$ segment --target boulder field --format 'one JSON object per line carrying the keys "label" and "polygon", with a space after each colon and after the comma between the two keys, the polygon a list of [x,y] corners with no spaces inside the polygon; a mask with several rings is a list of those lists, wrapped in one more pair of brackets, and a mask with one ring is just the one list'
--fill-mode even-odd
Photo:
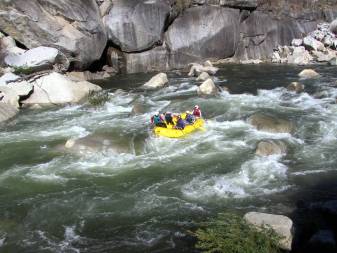
{"label": "boulder field", "polygon": [[[337,16],[337,3],[333,1],[299,0],[277,0],[273,1],[261,0],[230,1],[216,0],[138,0],[71,0],[54,1],[50,0],[38,1],[13,0],[0,2],[0,30],[6,38],[1,45],[1,57],[5,47],[7,54],[22,54],[28,49],[47,47],[58,49],[60,55],[64,55],[69,60],[60,59],[63,67],[68,67],[68,62],[71,70],[87,69],[99,62],[108,64],[119,72],[130,73],[160,71],[184,67],[191,62],[199,63],[207,59],[216,60],[232,57],[236,61],[249,62],[256,59],[263,60],[269,59],[277,45],[290,45],[293,39],[303,39],[303,35],[312,32],[319,23],[325,21],[331,23]],[[320,45],[309,37],[304,40],[306,45],[318,49]],[[20,61],[14,55],[6,59],[11,64]],[[332,34],[337,28],[333,22],[330,29]],[[48,49],[50,58],[57,54]],[[316,58],[323,59],[324,55],[319,54]]]}

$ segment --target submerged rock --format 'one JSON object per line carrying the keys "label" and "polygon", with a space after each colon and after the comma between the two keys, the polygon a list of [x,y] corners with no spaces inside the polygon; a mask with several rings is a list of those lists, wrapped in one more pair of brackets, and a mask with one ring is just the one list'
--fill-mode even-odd
{"label": "submerged rock", "polygon": [[258,143],[255,153],[260,156],[278,155],[282,155],[287,153],[287,147],[285,143],[281,141],[277,140],[265,140],[267,141],[262,141]]}
{"label": "submerged rock", "polygon": [[298,75],[300,77],[304,79],[309,79],[316,78],[320,76],[315,70],[309,69],[305,69],[301,71]]}
{"label": "submerged rock", "polygon": [[294,129],[294,127],[292,123],[287,120],[276,118],[269,116],[261,114],[254,114],[248,118],[248,123],[249,123],[259,130],[274,133],[292,133]]}
{"label": "submerged rock", "polygon": [[300,93],[304,91],[304,87],[305,87],[304,85],[298,82],[292,82],[291,84],[287,86],[287,90],[297,92],[295,93]]}
{"label": "submerged rock", "polygon": [[149,89],[155,89],[163,87],[167,84],[168,84],[168,79],[166,74],[164,73],[159,73],[153,77],[147,82],[143,85],[144,88]]}
{"label": "submerged rock", "polygon": [[274,230],[276,234],[277,234],[282,238],[280,241],[280,247],[285,250],[290,251],[291,249],[293,237],[292,235],[293,227],[293,223],[291,219],[287,217],[282,215],[278,215],[263,213],[254,212],[250,212],[246,214],[245,213],[244,218],[248,223],[253,225],[259,228],[267,227],[268,228],[269,227]]}
{"label": "submerged rock", "polygon": [[197,91],[199,95],[216,95],[218,92],[218,90],[216,86],[212,80],[210,78],[205,81],[198,87]]}
{"label": "submerged rock", "polygon": [[34,89],[34,91],[30,97],[22,101],[23,105],[29,106],[37,104],[46,105],[55,104],[76,103],[80,102],[89,95],[89,91],[98,91],[102,89],[98,86],[93,84],[85,81],[74,81],[67,77],[61,74],[54,72],[37,78],[32,82]]}

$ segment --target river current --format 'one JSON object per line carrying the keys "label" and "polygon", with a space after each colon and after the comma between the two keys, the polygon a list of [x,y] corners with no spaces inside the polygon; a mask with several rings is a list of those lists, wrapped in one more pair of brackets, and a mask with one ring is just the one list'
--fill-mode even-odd
{"label": "river current", "polygon": [[[194,240],[188,232],[197,227],[199,222],[227,211],[243,214],[248,211],[259,211],[290,215],[294,211],[299,200],[309,201],[336,198],[337,188],[332,188],[337,178],[337,103],[337,77],[335,67],[319,66],[313,67],[323,76],[318,79],[301,81],[305,86],[305,92],[298,94],[287,91],[286,87],[290,82],[299,80],[300,67],[263,65],[255,66],[227,65],[214,77],[217,85],[230,88],[230,93],[223,91],[218,97],[204,98],[197,96],[195,79],[173,72],[169,74],[170,86],[156,91],[142,91],[138,87],[148,80],[152,75],[136,75],[118,76],[100,83],[109,92],[110,98],[103,106],[95,107],[87,104],[35,110],[23,110],[17,118],[0,127],[0,252],[193,252]],[[207,121],[204,131],[198,132],[183,139],[157,138],[150,133],[149,119],[155,111],[180,111],[191,110],[196,103],[200,106]],[[254,113],[262,113],[290,120],[297,127],[293,134],[276,134],[259,131],[247,123],[247,118]],[[266,139],[283,140],[288,146],[288,155],[263,157],[255,155],[256,143]],[[68,139],[89,138],[89,149],[67,149],[63,147]]]}

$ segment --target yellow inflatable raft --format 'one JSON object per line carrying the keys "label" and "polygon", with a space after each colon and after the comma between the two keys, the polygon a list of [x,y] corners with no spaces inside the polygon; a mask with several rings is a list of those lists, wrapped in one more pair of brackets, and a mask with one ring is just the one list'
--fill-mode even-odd
{"label": "yellow inflatable raft", "polygon": [[[174,129],[172,125],[168,125],[167,128],[159,127],[154,127],[154,133],[158,136],[162,136],[170,138],[181,138],[188,134],[189,134],[199,129],[203,129],[202,128],[204,124],[204,120],[200,118],[199,118],[192,124],[186,124],[185,128],[183,130],[175,129]],[[184,119],[185,118],[185,114],[182,114],[182,118]],[[175,123],[175,118],[174,121]]]}

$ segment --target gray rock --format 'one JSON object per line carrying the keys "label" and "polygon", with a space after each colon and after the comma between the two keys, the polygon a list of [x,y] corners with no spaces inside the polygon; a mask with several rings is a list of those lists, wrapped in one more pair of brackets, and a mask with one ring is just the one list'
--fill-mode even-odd
{"label": "gray rock", "polygon": [[41,46],[47,46],[57,48],[73,61],[75,66],[82,67],[88,66],[94,61],[100,58],[107,41],[105,32],[97,4],[94,0],[64,0],[60,1],[48,0],[41,1],[37,0],[17,0],[13,1],[0,1],[0,27],[6,33],[29,48],[33,48]]}
{"label": "gray rock", "polygon": [[143,88],[150,89],[155,89],[163,87],[167,84],[168,84],[168,79],[166,74],[164,73],[159,73],[153,77],[147,82],[143,85]]}
{"label": "gray rock", "polygon": [[13,54],[21,54],[25,52],[25,50],[20,48],[16,46],[16,42],[15,41],[12,37],[8,36],[0,39],[0,47],[1,51],[4,55]]}
{"label": "gray rock", "polygon": [[137,1],[131,0],[117,0],[113,2],[113,6],[110,10],[109,14],[104,17],[103,21],[107,31],[109,39],[123,51],[126,52],[139,52],[148,49],[161,42],[163,31],[164,33],[165,24],[170,12],[170,6],[164,1],[154,0],[150,1],[142,0]]}
{"label": "gray rock", "polygon": [[5,57],[5,62],[8,66],[16,68],[25,68],[35,70],[40,70],[51,69],[55,63],[61,65],[63,70],[67,70],[69,66],[69,62],[67,58],[57,49],[49,47],[44,47],[40,47],[34,48],[27,51],[20,55],[16,54],[10,54]]}
{"label": "gray rock", "polygon": [[331,22],[329,29],[331,32],[337,35],[337,19],[335,19],[335,20]]}
{"label": "gray rock", "polygon": [[192,63],[191,66],[190,70],[188,74],[188,76],[197,76],[204,72],[208,73],[210,75],[215,75],[216,73],[219,69],[217,67],[209,66],[204,66],[200,64],[196,63]]}
{"label": "gray rock", "polygon": [[207,72],[203,72],[197,77],[196,81],[205,81],[210,78],[209,74]]}
{"label": "gray rock", "polygon": [[218,89],[217,88],[212,80],[213,79],[208,79],[202,83],[198,88],[197,91],[199,95],[216,95],[218,93]]}
{"label": "gray rock", "polygon": [[[12,118],[17,115],[19,111],[18,110],[17,108],[9,104],[2,102],[0,102],[0,122],[3,122],[8,120]],[[0,92],[0,99],[1,97],[2,96]]]}
{"label": "gray rock", "polygon": [[269,140],[265,141],[262,141],[258,143],[255,153],[260,156],[278,155],[282,155],[287,153],[287,147],[285,143],[281,141],[277,140]]}
{"label": "gray rock", "polygon": [[312,54],[317,62],[329,62],[331,60],[335,57],[336,57],[336,53],[331,51],[326,51],[325,53],[318,51],[312,51]]}
{"label": "gray rock", "polygon": [[19,76],[14,74],[9,72],[10,73],[6,73],[0,77],[0,85],[5,85],[10,81],[14,81],[19,79],[21,77]]}
{"label": "gray rock", "polygon": [[230,9],[212,6],[197,6],[188,9],[171,24],[165,35],[165,40],[170,51],[170,67],[180,68],[184,67],[191,62],[200,62],[204,59],[222,59],[233,55],[239,41],[239,10]]}
{"label": "gray rock", "polygon": [[268,227],[269,227],[275,231],[282,238],[280,241],[280,246],[282,249],[290,251],[291,249],[293,237],[292,235],[293,227],[293,223],[291,219],[287,217],[282,215],[278,215],[263,213],[254,212],[250,212],[246,214],[245,214],[244,218],[248,223],[253,225],[259,228]]}
{"label": "gray rock", "polygon": [[294,125],[292,123],[287,120],[273,117],[261,114],[254,114],[248,118],[248,123],[252,125],[258,130],[274,133],[292,133],[294,129]]}
{"label": "gray rock", "polygon": [[303,40],[303,44],[304,44],[306,48],[310,49],[308,50],[312,50],[319,51],[317,50],[324,51],[325,49],[324,44],[321,42],[310,36],[306,36]]}
{"label": "gray rock", "polygon": [[302,78],[303,79],[308,79],[317,78],[321,76],[315,71],[311,69],[305,69],[299,73],[298,76]]}
{"label": "gray rock", "polygon": [[305,87],[304,85],[298,82],[292,82],[291,84],[287,86],[287,90],[297,92],[295,93],[300,93],[304,91],[304,87]]}
{"label": "gray rock", "polygon": [[337,66],[337,57],[332,58],[329,62],[329,65],[336,66]]}
{"label": "gray rock", "polygon": [[34,88],[34,92],[29,98],[22,101],[23,105],[30,106],[38,104],[43,105],[63,104],[70,103],[78,103],[84,100],[88,95],[90,91],[98,91],[102,89],[98,86],[93,84],[85,81],[75,81],[59,73],[54,72],[38,78],[32,82]]}
{"label": "gray rock", "polygon": [[293,39],[291,43],[291,45],[297,47],[302,46],[303,42],[303,40],[301,39]]}
{"label": "gray rock", "polygon": [[288,55],[287,60],[288,63],[291,64],[302,65],[306,65],[310,63],[313,59],[309,52],[307,50],[306,51],[304,47],[300,46],[301,47],[295,47],[292,54]]}
{"label": "gray rock", "polygon": [[167,50],[165,46],[155,47],[154,49],[139,53],[125,53],[124,52],[121,65],[125,67],[127,73],[149,72],[162,71],[166,71],[170,69],[169,64],[169,59]]}
{"label": "gray rock", "polygon": [[112,6],[112,4],[111,0],[104,0],[100,6],[99,7],[101,16],[104,17],[110,10]]}

